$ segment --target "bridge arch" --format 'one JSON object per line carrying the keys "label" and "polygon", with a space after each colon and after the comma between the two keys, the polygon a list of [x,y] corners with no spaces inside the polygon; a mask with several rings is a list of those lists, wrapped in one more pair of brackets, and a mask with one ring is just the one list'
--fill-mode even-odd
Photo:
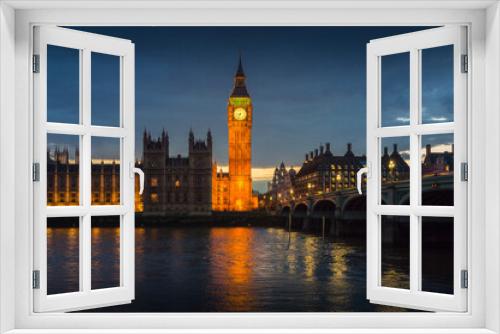
{"label": "bridge arch", "polygon": [[346,212],[352,211],[361,212],[366,212],[366,196],[364,195],[358,195],[356,196],[352,196],[347,199],[344,203],[342,207],[341,213],[343,214]]}
{"label": "bridge arch", "polygon": [[335,201],[328,199],[320,199],[314,203],[312,210],[313,215],[318,216],[333,216],[337,207]]}
{"label": "bridge arch", "polygon": [[385,192],[382,192],[381,197],[381,204],[383,204],[383,205],[388,203],[392,201],[389,200],[389,194]]}
{"label": "bridge arch", "polygon": [[411,195],[407,194],[403,196],[400,200],[398,204],[401,205],[410,205],[410,196]]}
{"label": "bridge arch", "polygon": [[282,207],[280,211],[280,215],[284,216],[288,216],[289,215],[291,211],[291,207],[287,205],[283,207]]}
{"label": "bridge arch", "polygon": [[308,207],[306,203],[300,203],[296,204],[294,209],[293,211],[293,215],[295,216],[306,217],[308,213]]}
{"label": "bridge arch", "polygon": [[326,198],[321,198],[314,201],[313,206],[314,207],[318,206],[319,205],[328,205],[332,204],[332,205],[336,206],[336,203],[334,199]]}

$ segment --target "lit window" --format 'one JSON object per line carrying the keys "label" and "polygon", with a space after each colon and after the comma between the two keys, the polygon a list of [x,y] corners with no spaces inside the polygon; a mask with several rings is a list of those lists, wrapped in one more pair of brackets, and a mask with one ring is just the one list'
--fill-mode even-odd
{"label": "lit window", "polygon": [[150,185],[153,187],[159,186],[158,185],[158,178],[156,177],[152,177],[150,181]]}

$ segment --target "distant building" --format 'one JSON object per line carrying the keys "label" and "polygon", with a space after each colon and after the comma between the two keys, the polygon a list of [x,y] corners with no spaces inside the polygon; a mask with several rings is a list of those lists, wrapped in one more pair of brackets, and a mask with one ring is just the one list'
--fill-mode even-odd
{"label": "distant building", "polygon": [[294,198],[294,187],[296,172],[293,168],[287,169],[283,161],[275,170],[272,181],[268,183],[268,188],[267,195],[269,198],[271,200],[282,203],[290,201]]}
{"label": "distant building", "polygon": [[366,164],[366,160],[365,156],[355,156],[352,150],[352,144],[347,144],[347,150],[345,154],[336,156],[331,151],[330,144],[326,143],[325,148],[321,145],[319,149],[316,149],[305,155],[305,159],[295,178],[294,187],[295,198],[303,198],[311,195],[332,192],[356,187],[356,172]]}
{"label": "distant building", "polygon": [[[80,180],[79,170],[80,166],[79,152],[77,149],[74,159],[70,159],[69,151],[67,147],[62,149],[57,148],[53,151],[47,151],[47,206],[58,206],[81,205],[80,200],[79,184]],[[120,162],[115,160],[110,161],[99,160],[92,161],[91,172],[91,205],[116,205],[120,204]],[[135,198],[135,212],[142,212],[143,208],[141,194],[139,196],[138,177],[136,177]]]}
{"label": "distant building", "polygon": [[217,170],[218,166],[215,162],[212,167],[212,207],[214,211],[228,211],[230,207],[230,180],[229,173],[222,170],[223,169]]}
{"label": "distant building", "polygon": [[[52,206],[58,206],[79,205],[80,188],[79,183],[79,153],[77,149],[76,156],[74,160],[70,160],[68,148],[64,148],[61,150],[57,148],[52,152],[47,151],[47,205]],[[93,167],[91,171],[95,171]]]}
{"label": "distant building", "polygon": [[387,147],[384,147],[384,151],[383,155],[381,159],[381,164],[382,182],[393,181],[408,180],[410,176],[410,169],[407,163],[403,158],[398,150],[397,144],[393,144],[393,152],[389,155]]}
{"label": "distant building", "polygon": [[256,209],[258,205],[258,196],[252,192],[251,163],[251,135],[253,111],[252,101],[246,87],[245,76],[240,58],[234,80],[234,85],[227,104],[228,143],[229,172],[219,170],[217,164],[212,162],[212,134],[208,132],[206,140],[195,140],[192,130],[189,135],[189,151],[187,157],[178,156],[170,158],[169,151],[169,135],[164,131],[158,139],[152,139],[150,134],[145,131],[143,141],[143,168],[146,178],[143,199],[144,212],[150,214],[206,214],[212,211],[246,211]]}
{"label": "distant building", "polygon": [[[357,184],[356,175],[360,168],[366,165],[366,156],[356,156],[352,151],[352,145],[348,143],[346,154],[337,156],[332,153],[329,143],[318,148],[306,154],[304,162],[298,172],[291,168],[287,170],[283,162],[275,169],[272,181],[268,183],[268,191],[259,197],[259,207],[271,211],[279,209],[280,205],[288,205],[292,202],[299,201],[315,196],[344,190],[355,189]],[[407,182],[410,178],[410,168],[402,153],[398,149],[398,145],[394,143],[391,154],[385,146],[381,158],[381,173],[383,186],[403,181]],[[452,176],[454,169],[454,148],[451,144],[451,151],[437,152],[432,152],[431,145],[426,145],[425,153],[422,157],[422,175],[427,177],[434,176]],[[433,188],[439,185],[435,184]]]}
{"label": "distant building", "polygon": [[164,131],[158,139],[152,139],[150,134],[145,131],[143,138],[143,168],[145,175],[145,187],[143,196],[144,212],[150,214],[209,214],[212,209],[212,137],[209,130],[205,140],[195,140],[193,132],[189,131],[188,144],[188,156],[184,157],[180,155],[173,157],[169,156],[169,135]]}
{"label": "distant building", "polygon": [[431,145],[427,143],[426,148],[426,152],[423,160],[422,167],[422,175],[446,175],[452,173],[454,169],[454,146],[451,147],[451,152],[446,151],[444,152],[431,152]]}
{"label": "distant building", "polygon": [[260,207],[270,210],[275,210],[279,204],[289,203],[291,201],[303,200],[310,196],[319,195],[356,187],[356,172],[366,164],[366,156],[355,156],[352,150],[352,146],[349,142],[345,155],[333,155],[329,142],[324,146],[322,145],[317,149],[306,154],[305,160],[297,173],[293,168],[287,170],[283,162],[276,169],[272,181],[268,186],[268,192],[261,197]]}

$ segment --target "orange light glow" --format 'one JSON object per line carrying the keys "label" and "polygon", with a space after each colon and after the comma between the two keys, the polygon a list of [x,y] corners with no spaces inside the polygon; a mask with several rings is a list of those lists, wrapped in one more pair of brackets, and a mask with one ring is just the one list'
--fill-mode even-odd
{"label": "orange light glow", "polygon": [[[213,168],[212,189],[217,189],[212,192],[212,203],[213,210],[230,211],[247,211],[252,210],[255,206],[252,190],[251,159],[252,133],[251,135],[253,111],[252,100],[250,96],[235,96],[231,95],[227,105],[228,143],[229,168],[228,173],[220,172],[216,172],[217,169],[216,164]],[[244,85],[245,78],[236,76],[235,79],[235,84]],[[220,191],[221,185],[227,186],[228,191]]]}
{"label": "orange light glow", "polygon": [[229,293],[225,294],[225,298],[237,309],[246,309],[252,295],[246,291],[241,291],[249,288],[248,282],[252,280],[252,269],[254,265],[251,255],[253,253],[251,247],[254,236],[254,231],[249,228],[240,227],[231,229],[219,228],[212,228],[210,232],[210,248],[211,258],[216,260],[212,267],[213,271],[211,275],[217,286],[226,286]]}

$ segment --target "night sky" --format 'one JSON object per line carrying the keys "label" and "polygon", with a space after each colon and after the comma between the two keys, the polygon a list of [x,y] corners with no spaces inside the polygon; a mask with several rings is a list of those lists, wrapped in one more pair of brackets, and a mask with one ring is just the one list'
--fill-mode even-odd
{"label": "night sky", "polygon": [[[211,128],[214,139],[214,159],[221,164],[227,164],[227,102],[231,89],[239,55],[241,52],[249,92],[253,100],[253,167],[272,167],[283,161],[288,165],[298,165],[303,161],[305,153],[318,147],[320,143],[331,142],[334,154],[344,154],[347,142],[352,142],[355,154],[364,154],[366,143],[366,87],[366,45],[370,40],[423,29],[404,27],[97,27],[79,29],[106,35],[130,39],[135,43],[136,59],[136,157],[142,159],[142,133],[145,128],[157,137],[165,127],[170,137],[170,153],[186,155],[188,132],[191,127],[197,138],[205,138],[207,130]],[[446,70],[445,64],[451,61],[451,48],[443,47],[423,56],[423,98],[424,122],[452,121],[452,73]],[[71,121],[70,109],[78,110],[74,97],[78,73],[74,55],[63,51],[49,54],[49,121]],[[383,95],[384,125],[404,125],[408,117],[408,92],[407,55],[402,54],[383,60]],[[94,55],[92,72],[94,88],[92,106],[96,125],[115,124],[117,120],[117,63],[113,57]],[[112,157],[104,145],[99,148],[106,157]]]}

